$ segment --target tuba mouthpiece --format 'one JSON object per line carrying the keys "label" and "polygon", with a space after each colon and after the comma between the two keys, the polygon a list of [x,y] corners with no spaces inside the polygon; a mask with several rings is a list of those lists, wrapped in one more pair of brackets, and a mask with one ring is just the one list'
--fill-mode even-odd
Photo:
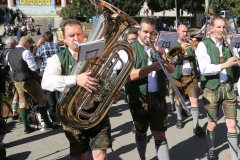
{"label": "tuba mouthpiece", "polygon": [[80,46],[80,42],[76,41],[74,41],[74,44],[78,46],[79,44]]}

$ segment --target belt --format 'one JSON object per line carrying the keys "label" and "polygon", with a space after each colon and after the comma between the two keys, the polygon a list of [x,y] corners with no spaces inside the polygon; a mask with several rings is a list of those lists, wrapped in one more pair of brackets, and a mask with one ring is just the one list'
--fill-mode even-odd
{"label": "belt", "polygon": [[155,91],[157,92],[149,92],[148,91],[147,96],[158,96],[159,95],[159,91]]}

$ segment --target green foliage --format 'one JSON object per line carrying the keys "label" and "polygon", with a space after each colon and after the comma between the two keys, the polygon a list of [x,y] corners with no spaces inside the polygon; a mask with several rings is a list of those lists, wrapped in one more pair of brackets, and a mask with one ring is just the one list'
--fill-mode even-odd
{"label": "green foliage", "polygon": [[75,7],[77,11],[82,13],[83,14],[79,16],[81,17],[83,16],[86,17],[91,17],[95,15],[95,9],[93,4],[88,0],[73,0],[73,1],[72,5],[75,6]]}
{"label": "green foliage", "polygon": [[0,8],[0,18],[3,18],[5,16],[5,12]]}
{"label": "green foliage", "polygon": [[104,0],[109,3],[110,3],[114,6],[120,9],[126,13],[131,16],[133,16],[137,15],[142,6],[144,2],[144,0]]}
{"label": "green foliage", "polygon": [[6,82],[5,81],[5,85],[7,89],[6,90],[5,94],[2,95],[4,101],[6,101],[10,104],[11,104],[13,96],[13,92],[10,90],[8,90],[9,86],[10,85]]}
{"label": "green foliage", "polygon": [[[178,18],[180,14],[180,9],[181,9],[185,10],[189,12],[194,11],[192,12],[199,11],[203,11],[204,9],[204,7],[202,5],[206,2],[202,1],[186,0],[176,0],[177,2]],[[152,11],[157,12],[165,10],[170,10],[175,8],[175,0],[147,0],[148,4],[149,7]]]}
{"label": "green foliage", "polygon": [[71,5],[70,5],[68,6],[67,6],[61,9],[60,16],[61,16],[63,20],[71,19],[75,19],[77,17],[77,13],[78,13],[75,6]]}
{"label": "green foliage", "polygon": [[[234,17],[240,18],[240,8],[239,3],[240,5],[240,0],[230,0],[230,5],[232,9]],[[228,0],[226,1],[222,1],[221,6],[221,10],[226,10],[230,11],[229,5],[228,4]],[[232,14],[230,12],[228,13]]]}

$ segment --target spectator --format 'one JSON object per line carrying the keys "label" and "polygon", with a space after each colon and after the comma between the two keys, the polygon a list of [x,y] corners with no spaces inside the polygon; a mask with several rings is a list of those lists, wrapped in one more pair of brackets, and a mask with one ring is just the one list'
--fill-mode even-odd
{"label": "spectator", "polygon": [[39,84],[35,79],[34,81],[34,73],[37,69],[37,65],[34,59],[32,54],[29,50],[32,45],[34,43],[33,39],[29,36],[24,36],[19,40],[19,45],[8,54],[8,61],[13,72],[14,72],[15,86],[16,87],[19,94],[20,100],[20,114],[22,122],[24,126],[24,133],[27,134],[34,131],[34,128],[30,127],[30,126],[27,122],[27,113],[26,106],[28,102],[27,100],[30,95],[36,102],[39,102],[39,110],[45,124],[41,130],[43,131],[48,130],[54,128],[54,124],[50,122],[48,117],[45,99],[45,97]]}
{"label": "spectator", "polygon": [[146,15],[148,18],[149,11],[147,8],[146,10],[145,13],[146,11]]}
{"label": "spectator", "polygon": [[35,30],[36,28],[37,35],[41,35],[40,29],[39,25],[36,25]]}
{"label": "spectator", "polygon": [[[211,13],[209,13],[208,16],[209,19],[207,20],[207,24],[205,24],[203,25],[201,29],[196,33],[199,34],[203,31],[205,30],[206,25],[209,24],[211,24],[212,18],[213,18],[213,14]],[[203,32],[203,33],[204,33],[205,32]]]}
{"label": "spectator", "polygon": [[26,26],[22,26],[20,30],[17,32],[17,36],[18,42],[20,41],[21,37],[25,36],[27,33],[27,27]]}
{"label": "spectator", "polygon": [[33,49],[32,53],[35,58],[37,51],[39,47],[45,44],[45,42],[43,38],[40,38],[37,43],[33,48]]}
{"label": "spectator", "polygon": [[[36,57],[38,65],[38,67],[41,63],[40,73],[43,74],[44,72],[44,70],[47,65],[47,59],[51,57],[55,54],[61,51],[60,47],[54,44],[53,41],[53,34],[49,31],[48,31],[43,34],[43,38],[45,42],[45,44],[39,47],[37,51]],[[56,107],[58,97],[59,93],[58,91],[53,91],[44,90],[45,94],[48,104],[49,109],[49,113],[52,118],[55,117]]]}
{"label": "spectator", "polygon": [[[17,111],[18,110],[19,102],[19,96],[17,91],[16,88],[15,88],[13,83],[12,83],[8,86],[12,86],[12,90],[14,95],[13,97],[12,104],[11,103],[13,114],[12,119],[15,120],[17,120],[19,117],[19,115]],[[5,41],[6,46],[4,55],[7,57],[9,52],[13,50],[16,46],[17,45],[16,40],[12,37],[8,37]],[[11,73],[10,71],[10,76],[13,77],[12,71]]]}

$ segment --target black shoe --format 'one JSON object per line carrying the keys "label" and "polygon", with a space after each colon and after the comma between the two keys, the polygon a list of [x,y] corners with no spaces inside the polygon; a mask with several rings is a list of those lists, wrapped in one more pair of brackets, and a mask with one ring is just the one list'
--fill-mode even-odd
{"label": "black shoe", "polygon": [[183,122],[181,121],[183,120],[177,120],[177,122],[176,126],[178,129],[182,129],[184,126]]}
{"label": "black shoe", "polygon": [[25,127],[24,132],[26,134],[33,132],[34,130],[35,132],[35,128],[29,127],[29,128],[26,129]]}
{"label": "black shoe", "polygon": [[197,128],[193,129],[193,133],[198,136],[200,136],[205,135],[205,131],[201,128],[203,127],[198,126]]}
{"label": "black shoe", "polygon": [[19,115],[14,115],[16,116],[12,116],[12,120],[15,120],[19,119]]}
{"label": "black shoe", "polygon": [[171,104],[170,111],[171,112],[175,112],[176,110],[175,104],[173,104],[175,103]]}
{"label": "black shoe", "polygon": [[132,129],[132,133],[136,133],[136,129],[134,124],[133,123]]}
{"label": "black shoe", "polygon": [[207,159],[210,160],[217,160],[216,156],[215,155],[214,150],[208,150],[207,155]]}

